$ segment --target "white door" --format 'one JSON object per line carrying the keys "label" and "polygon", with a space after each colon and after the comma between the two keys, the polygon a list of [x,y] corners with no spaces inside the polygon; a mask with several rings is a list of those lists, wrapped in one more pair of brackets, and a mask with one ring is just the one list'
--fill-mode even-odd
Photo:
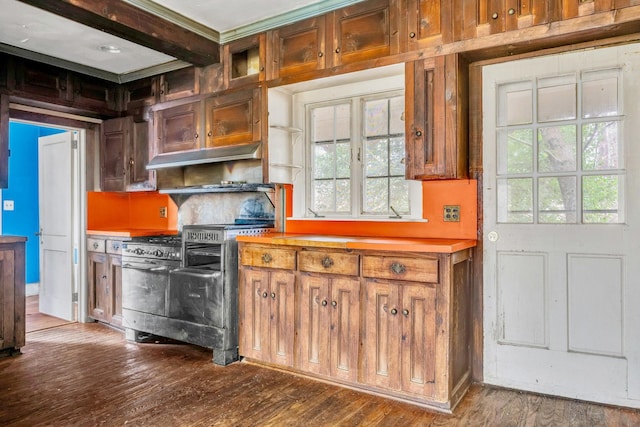
{"label": "white door", "polygon": [[484,378],[486,383],[600,402],[640,407],[640,220],[640,116],[638,107],[640,95],[640,45],[626,45],[509,62],[483,67],[484,254]]}
{"label": "white door", "polygon": [[73,243],[72,236],[73,214],[72,203],[73,163],[72,134],[68,132],[39,138],[39,197],[41,234],[40,239],[40,276],[39,311],[43,313],[67,320],[74,320],[73,303]]}

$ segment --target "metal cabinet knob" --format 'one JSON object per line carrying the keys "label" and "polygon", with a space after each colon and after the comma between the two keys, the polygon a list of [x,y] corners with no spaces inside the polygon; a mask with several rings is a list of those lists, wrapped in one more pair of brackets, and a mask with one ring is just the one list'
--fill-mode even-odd
{"label": "metal cabinet knob", "polygon": [[404,316],[408,316],[409,314],[409,310],[407,309],[403,309],[402,313]]}
{"label": "metal cabinet knob", "polygon": [[414,32],[410,32],[409,35],[410,38],[414,38],[416,37],[416,33]]}
{"label": "metal cabinet knob", "polygon": [[271,262],[272,261],[272,257],[271,254],[267,253],[264,253],[261,258],[263,263],[267,264]]}
{"label": "metal cabinet knob", "polygon": [[325,268],[329,268],[333,266],[334,264],[334,262],[332,258],[327,256],[328,257],[323,258],[321,262],[322,266]]}
{"label": "metal cabinet knob", "polygon": [[194,135],[195,140],[196,139],[200,136],[196,133],[195,135]]}
{"label": "metal cabinet knob", "polygon": [[508,11],[509,16],[510,15],[514,15],[515,14],[515,10],[514,8],[510,8]]}
{"label": "metal cabinet knob", "polygon": [[276,295],[273,291],[271,294],[271,298],[274,299],[276,298]]}
{"label": "metal cabinet knob", "polygon": [[391,264],[390,269],[393,273],[397,274],[401,274],[405,272],[406,270],[406,266],[403,264],[394,262],[394,263]]}
{"label": "metal cabinet knob", "polygon": [[396,316],[398,312],[396,308],[393,308],[390,312],[391,314],[395,316],[395,314]]}
{"label": "metal cabinet knob", "polygon": [[492,15],[492,19],[497,19],[498,17],[498,13],[496,12],[495,11]]}
{"label": "metal cabinet knob", "polygon": [[93,244],[93,248],[96,249],[98,249],[99,245],[97,242],[94,242]]}
{"label": "metal cabinet knob", "polygon": [[212,132],[210,130],[207,134],[208,137],[211,137],[212,136]]}
{"label": "metal cabinet knob", "polygon": [[267,298],[268,297],[268,293],[267,292],[263,292],[262,296],[264,297],[262,298]]}
{"label": "metal cabinet knob", "polygon": [[332,301],[331,305],[334,307],[338,306],[337,305],[337,302],[336,301]]}
{"label": "metal cabinet knob", "polygon": [[417,130],[415,133],[416,136],[420,137],[422,136],[422,132],[421,130]]}
{"label": "metal cabinet knob", "polygon": [[319,52],[318,55],[318,57],[323,57],[324,53],[323,55],[323,52]]}
{"label": "metal cabinet knob", "polygon": [[336,54],[337,53],[340,53],[341,49],[339,47],[335,49]]}
{"label": "metal cabinet knob", "polygon": [[325,300],[324,299],[321,303],[322,306],[327,306],[328,302]]}

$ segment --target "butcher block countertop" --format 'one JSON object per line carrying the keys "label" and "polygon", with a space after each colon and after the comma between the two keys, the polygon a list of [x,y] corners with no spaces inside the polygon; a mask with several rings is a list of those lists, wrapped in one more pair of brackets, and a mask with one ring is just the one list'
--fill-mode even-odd
{"label": "butcher block countertop", "polygon": [[27,238],[22,236],[12,236],[7,235],[3,236],[0,236],[0,244],[11,243],[15,243],[24,242],[28,239]]}
{"label": "butcher block countertop", "polygon": [[281,233],[269,233],[264,235],[246,236],[238,236],[236,241],[276,245],[284,245],[346,249],[378,250],[409,252],[452,253],[476,246],[476,240],[452,239],[408,238],[344,236],[291,234]]}
{"label": "butcher block countertop", "polygon": [[118,237],[127,238],[143,236],[170,235],[179,233],[177,230],[157,229],[124,229],[120,228],[114,229],[106,229],[94,230],[87,230],[88,237],[99,236]]}

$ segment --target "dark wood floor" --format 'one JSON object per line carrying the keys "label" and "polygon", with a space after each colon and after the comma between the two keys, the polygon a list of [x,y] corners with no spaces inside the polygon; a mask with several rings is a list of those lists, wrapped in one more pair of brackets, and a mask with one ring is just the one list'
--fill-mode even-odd
{"label": "dark wood floor", "polygon": [[25,302],[25,306],[26,322],[25,329],[27,333],[71,323],[65,320],[44,314],[39,312],[39,298],[37,294],[33,296],[27,296]]}
{"label": "dark wood floor", "polygon": [[452,415],[439,414],[417,407],[245,363],[235,363],[223,368],[211,364],[211,351],[194,346],[170,344],[138,344],[126,342],[122,333],[101,324],[82,324],[75,323],[29,333],[21,355],[0,359],[0,425],[5,426],[248,426],[565,426],[640,426],[640,412],[518,392],[474,385]]}

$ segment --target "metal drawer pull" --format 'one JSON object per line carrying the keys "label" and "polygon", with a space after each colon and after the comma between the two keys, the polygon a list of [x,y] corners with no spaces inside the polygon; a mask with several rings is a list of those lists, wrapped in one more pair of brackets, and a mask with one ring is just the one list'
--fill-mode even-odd
{"label": "metal drawer pull", "polygon": [[334,264],[334,262],[332,258],[327,256],[328,257],[323,258],[321,262],[322,266],[325,268],[329,268],[333,266]]}
{"label": "metal drawer pull", "polygon": [[327,306],[328,302],[325,300],[324,299],[321,303],[322,306]]}
{"label": "metal drawer pull", "polygon": [[396,316],[398,312],[396,308],[393,308],[390,312],[391,314],[395,316],[395,314]]}
{"label": "metal drawer pull", "polygon": [[404,316],[408,316],[409,315],[409,311],[408,309],[404,309],[402,312]]}
{"label": "metal drawer pull", "polygon": [[99,244],[98,242],[94,242],[93,244],[93,248],[96,249],[98,249],[99,245]]}
{"label": "metal drawer pull", "polygon": [[191,298],[199,298],[197,299],[201,298],[201,295],[200,294],[192,293],[188,293],[188,297]]}
{"label": "metal drawer pull", "polygon": [[267,298],[268,296],[268,294],[269,293],[265,292],[262,294],[263,298]]}
{"label": "metal drawer pull", "polygon": [[266,264],[271,262],[272,261],[272,257],[271,254],[267,253],[264,253],[262,256],[262,262]]}
{"label": "metal drawer pull", "polygon": [[390,266],[391,271],[396,274],[401,274],[405,272],[406,271],[406,267],[404,264],[393,262]]}

